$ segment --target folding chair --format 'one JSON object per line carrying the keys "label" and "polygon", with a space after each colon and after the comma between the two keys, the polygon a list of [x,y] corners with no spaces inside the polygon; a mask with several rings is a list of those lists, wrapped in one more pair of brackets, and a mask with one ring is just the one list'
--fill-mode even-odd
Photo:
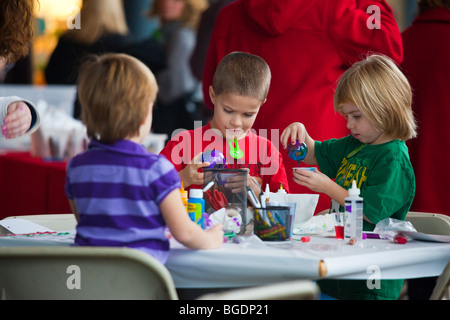
{"label": "folding chair", "polygon": [[[443,214],[423,212],[418,212],[410,211],[404,220],[411,222],[418,232],[439,235],[450,235],[450,217]],[[431,300],[442,299],[447,293],[447,299],[450,297],[448,296],[450,271],[449,265],[447,265],[440,277],[437,278],[436,283],[430,297]],[[408,281],[408,286],[421,288],[422,292],[424,289],[415,283],[415,281],[426,281],[425,286],[430,288],[427,294],[430,292],[435,278],[430,278],[430,281],[422,279]]]}
{"label": "folding chair", "polygon": [[444,215],[444,214],[421,212],[415,212],[411,211],[406,215],[405,221],[411,222],[418,232],[440,235],[450,235],[450,216]]}
{"label": "folding chair", "polygon": [[31,300],[77,300],[99,300],[156,299],[173,300],[178,298],[172,278],[166,267],[154,258],[143,252],[133,249],[122,247],[4,247],[0,248],[0,298],[5,299],[20,300],[24,299]]}
{"label": "folding chair", "polygon": [[220,292],[206,294],[198,297],[198,300],[314,300],[318,298],[320,291],[318,286],[315,282],[308,280],[296,280],[298,281],[293,281],[246,288],[232,289]]}
{"label": "folding chair", "polygon": [[436,285],[430,297],[430,300],[449,300],[450,298],[450,262],[449,262],[443,272],[438,278],[436,282]]}

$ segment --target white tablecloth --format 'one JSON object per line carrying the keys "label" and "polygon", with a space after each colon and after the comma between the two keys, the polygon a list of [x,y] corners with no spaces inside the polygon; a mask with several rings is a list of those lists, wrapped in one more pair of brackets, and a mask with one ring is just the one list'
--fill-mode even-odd
{"label": "white tablecloth", "polygon": [[311,236],[311,241],[306,243],[292,240],[284,242],[265,242],[261,244],[246,244],[226,243],[221,249],[213,250],[189,250],[173,242],[169,259],[166,265],[171,273],[177,288],[206,288],[239,287],[266,284],[302,278],[313,279],[329,278],[350,279],[362,279],[366,280],[370,277],[379,276],[384,279],[414,278],[436,276],[440,275],[450,259],[450,244],[414,241],[410,241],[405,244],[397,244],[388,240],[371,239],[363,240],[360,245],[350,245],[344,241],[329,237],[317,237]]}
{"label": "white tablecloth", "polygon": [[[225,243],[222,248],[214,250],[190,250],[171,239],[171,251],[166,265],[170,272],[177,288],[213,288],[240,287],[273,283],[301,278],[306,279],[334,278],[345,279],[367,279],[374,275],[374,269],[382,279],[411,278],[439,276],[450,259],[450,243],[437,243],[412,240],[405,244],[397,244],[389,240],[369,239],[364,240],[358,245],[349,245],[344,241],[329,237],[312,236],[308,243],[293,240],[282,242],[262,242],[257,238],[246,238],[246,241],[239,243]],[[70,246],[73,242],[73,233],[66,235],[54,235],[34,237],[0,237],[0,246]]]}

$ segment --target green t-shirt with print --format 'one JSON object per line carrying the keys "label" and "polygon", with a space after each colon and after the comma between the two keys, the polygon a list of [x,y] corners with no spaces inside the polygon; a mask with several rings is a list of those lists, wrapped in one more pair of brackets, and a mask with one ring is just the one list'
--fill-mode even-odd
{"label": "green t-shirt with print", "polygon": [[[412,203],[415,192],[415,181],[414,172],[409,159],[408,150],[404,141],[396,139],[386,143],[375,145],[366,145],[351,136],[340,139],[333,139],[322,142],[315,142],[315,153],[320,171],[332,179],[338,184],[346,189],[350,188],[354,179],[360,191],[360,195],[363,199],[363,215],[373,223],[363,220],[363,231],[372,231],[377,223],[386,218],[394,218],[400,220],[404,220]],[[337,298],[348,299],[397,299],[404,280],[382,280],[380,289],[368,289],[364,280],[344,280],[332,281],[325,280],[320,282],[322,291]]]}

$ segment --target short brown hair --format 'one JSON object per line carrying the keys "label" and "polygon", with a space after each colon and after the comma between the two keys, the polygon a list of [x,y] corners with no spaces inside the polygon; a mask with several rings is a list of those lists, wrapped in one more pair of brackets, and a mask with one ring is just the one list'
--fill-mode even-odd
{"label": "short brown hair", "polygon": [[271,79],[271,73],[270,68],[264,59],[256,55],[248,53],[236,51],[228,54],[219,63],[215,72],[212,85],[215,95],[219,95],[223,93],[230,93],[244,96],[248,96],[256,98],[264,102],[268,95]]}
{"label": "short brown hair", "polygon": [[393,61],[389,57],[374,54],[369,56],[365,59],[356,63],[343,74],[340,79],[334,97],[334,106],[336,111],[340,112],[342,105],[346,103],[354,103],[362,112],[374,127],[383,132],[388,136],[395,139],[407,140],[416,136],[416,124],[413,116],[412,107],[412,91],[409,82]]}
{"label": "short brown hair", "polygon": [[155,77],[148,67],[137,59],[125,54],[107,54],[100,56],[89,56],[81,68],[78,80],[78,94],[82,112],[81,117],[83,122],[86,126],[88,137],[107,143],[115,141],[139,134],[139,128],[149,109],[150,104],[155,101],[158,89]]}
{"label": "short brown hair", "polygon": [[8,62],[15,62],[21,58],[29,54],[30,46],[33,35],[33,16],[34,0],[0,0],[0,56],[4,58]]}

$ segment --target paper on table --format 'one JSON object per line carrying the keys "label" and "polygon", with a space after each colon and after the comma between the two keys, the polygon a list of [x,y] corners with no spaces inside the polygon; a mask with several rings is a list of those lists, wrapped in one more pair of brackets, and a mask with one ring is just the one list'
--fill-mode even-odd
{"label": "paper on table", "polygon": [[411,237],[412,239],[424,241],[439,242],[441,242],[450,243],[450,236],[440,235],[428,234],[417,232],[404,231],[400,231],[397,233]]}
{"label": "paper on table", "polygon": [[0,221],[0,225],[11,232],[13,234],[27,234],[41,232],[52,232],[54,231],[50,229],[26,219],[15,218],[13,219],[5,219]]}
{"label": "paper on table", "polygon": [[264,198],[261,200],[265,202],[268,197],[270,203],[276,203],[280,204],[285,203],[296,203],[295,216],[294,225],[297,225],[307,221],[313,217],[319,198],[319,194],[292,194],[274,193],[270,192],[268,193],[264,193]]}

